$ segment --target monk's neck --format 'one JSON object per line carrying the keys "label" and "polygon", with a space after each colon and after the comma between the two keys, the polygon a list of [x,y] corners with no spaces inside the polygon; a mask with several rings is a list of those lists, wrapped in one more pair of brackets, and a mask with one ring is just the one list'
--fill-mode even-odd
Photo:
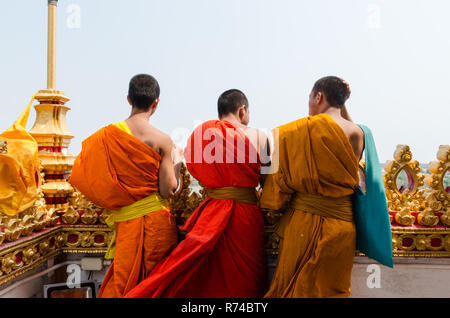
{"label": "monk's neck", "polygon": [[242,124],[234,115],[230,114],[222,117],[219,119],[222,120],[227,121],[239,128],[245,129],[247,126]]}
{"label": "monk's neck", "polygon": [[329,108],[322,112],[323,113],[328,115],[332,118],[342,118],[341,113],[341,109],[340,109],[336,107],[329,107]]}
{"label": "monk's neck", "polygon": [[133,110],[131,114],[128,119],[139,120],[144,120],[148,122],[153,114],[153,112],[146,112],[137,110]]}

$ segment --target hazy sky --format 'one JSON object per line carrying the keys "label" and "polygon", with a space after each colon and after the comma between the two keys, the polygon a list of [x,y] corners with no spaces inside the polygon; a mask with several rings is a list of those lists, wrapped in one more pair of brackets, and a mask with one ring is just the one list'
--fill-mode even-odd
{"label": "hazy sky", "polygon": [[[308,115],[308,95],[316,79],[328,75],[339,75],[351,83],[352,97],[348,104],[349,111],[355,121],[372,128],[381,161],[391,159],[397,144],[409,144],[416,159],[424,163],[435,159],[439,144],[450,144],[450,18],[450,0],[370,0],[144,0],[60,0],[58,12],[57,55],[57,88],[63,90],[69,98],[68,126],[75,136],[69,152],[76,154],[80,151],[82,140],[103,126],[127,118],[130,109],[125,99],[130,78],[137,73],[150,73],[159,80],[162,91],[160,107],[151,122],[159,128],[172,135],[177,143],[183,142],[180,136],[193,130],[195,122],[217,118],[217,97],[226,89],[239,88],[249,96],[251,111],[251,125],[259,128],[270,129]],[[0,130],[7,129],[24,108],[33,94],[46,86],[46,58],[47,0],[23,0],[4,3],[1,11],[0,90],[2,98],[0,117]],[[27,128],[33,127],[34,112]]]}

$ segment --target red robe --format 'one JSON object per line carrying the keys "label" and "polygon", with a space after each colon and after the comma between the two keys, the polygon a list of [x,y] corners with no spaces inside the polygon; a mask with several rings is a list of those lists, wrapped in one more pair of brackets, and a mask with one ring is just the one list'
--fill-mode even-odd
{"label": "red robe", "polygon": [[[186,222],[182,229],[188,232],[185,239],[173,250],[171,254],[157,265],[148,277],[125,296],[129,298],[156,298],[160,297],[179,298],[241,298],[262,297],[266,290],[266,265],[264,239],[264,222],[261,210],[255,205],[244,204],[230,199],[215,199],[207,197]],[[209,121],[197,127],[189,139],[185,154],[189,172],[207,188],[238,187],[257,187],[259,182],[260,163],[258,157],[253,164],[249,158],[249,150],[256,151],[246,136],[229,122],[223,121]],[[234,139],[236,145],[239,138],[245,141],[245,163],[237,163],[237,146],[232,153],[235,163],[226,163],[226,151],[223,151],[223,163],[211,162],[194,162],[194,149],[204,151],[208,144],[217,146],[213,152],[217,157],[216,151]],[[203,134],[208,128],[213,128],[218,134],[210,140],[204,140],[194,137],[199,133]],[[227,151],[233,150],[233,147],[226,147]]]}

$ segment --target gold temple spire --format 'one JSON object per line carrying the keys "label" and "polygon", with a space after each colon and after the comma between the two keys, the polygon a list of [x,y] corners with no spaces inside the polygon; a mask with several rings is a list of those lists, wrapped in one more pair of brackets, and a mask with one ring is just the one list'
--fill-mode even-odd
{"label": "gold temple spire", "polygon": [[48,0],[48,40],[47,63],[47,89],[52,90],[56,89],[56,20],[57,8],[58,0]]}
{"label": "gold temple spire", "polygon": [[48,0],[48,41],[47,64],[47,89],[43,89],[38,92],[35,97],[39,104],[35,106],[36,112],[36,120],[34,125],[29,132],[36,140],[38,144],[39,154],[45,177],[41,189],[43,191],[47,208],[63,209],[67,209],[68,205],[67,200],[74,190],[68,181],[68,176],[70,175],[74,160],[74,156],[68,154],[68,148],[73,137],[66,123],[66,114],[70,109],[66,104],[69,100],[62,91],[56,89],[56,50],[57,0]]}

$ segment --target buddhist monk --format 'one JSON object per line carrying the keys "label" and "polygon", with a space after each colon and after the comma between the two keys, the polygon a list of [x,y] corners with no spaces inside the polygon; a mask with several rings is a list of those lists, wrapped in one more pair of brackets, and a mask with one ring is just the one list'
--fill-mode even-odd
{"label": "buddhist monk", "polygon": [[111,215],[106,222],[115,229],[113,237],[105,258],[114,258],[103,282],[98,297],[109,298],[121,298],[147,276],[156,264],[176,246],[178,238],[175,220],[170,211],[167,200],[176,190],[178,182],[176,176],[179,170],[179,163],[171,138],[148,123],[149,119],[155,112],[159,103],[160,88],[156,79],[149,75],[142,74],[132,78],[129,86],[128,101],[132,107],[129,119],[108,126],[99,130],[83,142],[82,151],[75,161],[70,182],[81,192],[95,204],[110,211]]}
{"label": "buddhist monk", "polygon": [[196,128],[188,140],[185,156],[189,172],[206,187],[208,196],[188,219],[182,228],[187,234],[185,238],[172,252],[169,256],[155,267],[150,276],[125,296],[135,298],[158,297],[181,298],[235,298],[262,297],[266,290],[266,276],[263,215],[257,204],[257,197],[255,189],[259,185],[262,153],[270,148],[266,135],[247,127],[249,120],[249,104],[244,94],[238,90],[230,90],[222,94],[218,101],[219,119],[205,122]]}
{"label": "buddhist monk", "polygon": [[350,95],[349,87],[344,81],[336,77],[326,77],[316,81],[309,98],[309,117],[297,120],[278,128],[279,143],[278,152],[272,156],[279,159],[278,171],[268,176],[260,202],[261,208],[279,210],[286,204],[290,204],[278,224],[277,232],[281,239],[277,267],[269,290],[265,297],[282,298],[286,297],[295,298],[343,297],[350,296],[350,283],[356,240],[356,232],[353,218],[351,197],[359,184],[358,163],[364,148],[364,135],[361,129],[350,120],[344,104]]}

